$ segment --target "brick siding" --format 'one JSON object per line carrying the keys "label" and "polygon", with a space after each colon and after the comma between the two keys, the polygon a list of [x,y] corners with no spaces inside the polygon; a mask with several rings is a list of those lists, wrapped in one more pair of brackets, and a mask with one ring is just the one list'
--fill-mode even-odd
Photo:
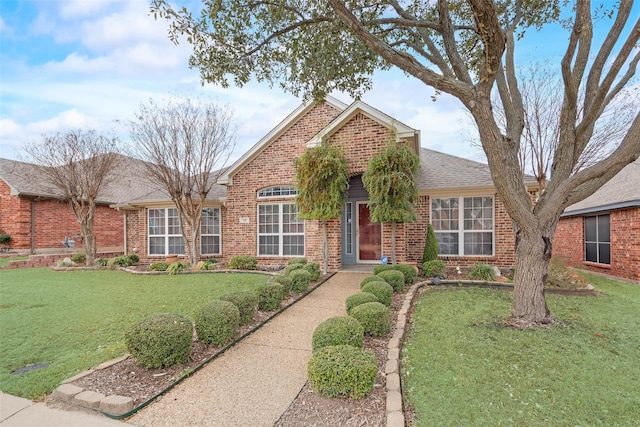
{"label": "brick siding", "polygon": [[625,209],[614,210],[610,212],[610,228],[611,264],[607,265],[585,262],[584,247],[584,216],[577,216],[561,218],[557,227],[554,238],[553,247],[554,254],[560,256],[570,265],[587,269],[592,271],[633,280],[640,280],[640,208],[634,207]]}

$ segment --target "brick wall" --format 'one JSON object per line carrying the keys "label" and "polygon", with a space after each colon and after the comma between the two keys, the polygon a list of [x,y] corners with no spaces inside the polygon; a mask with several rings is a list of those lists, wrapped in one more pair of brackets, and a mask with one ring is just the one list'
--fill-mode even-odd
{"label": "brick wall", "polygon": [[[65,236],[72,237],[80,235],[80,227],[68,203],[49,199],[32,199],[24,197],[9,195],[9,188],[4,182],[0,181],[0,229],[13,237],[9,249],[27,252],[31,250],[31,239],[32,207],[34,214],[35,238],[35,246],[36,252],[59,250],[65,249],[61,243]],[[123,214],[102,204],[96,208],[94,229],[96,233],[97,246],[99,250],[122,250],[124,237],[123,232]],[[81,248],[81,241],[77,236],[74,240],[77,248]]]}
{"label": "brick wall", "polygon": [[640,280],[640,208],[634,207],[625,209],[614,210],[610,212],[611,265],[606,265],[593,263],[584,261],[584,218],[580,216],[561,218],[557,227],[553,244],[554,254],[561,256],[568,264],[597,272],[634,280]]}

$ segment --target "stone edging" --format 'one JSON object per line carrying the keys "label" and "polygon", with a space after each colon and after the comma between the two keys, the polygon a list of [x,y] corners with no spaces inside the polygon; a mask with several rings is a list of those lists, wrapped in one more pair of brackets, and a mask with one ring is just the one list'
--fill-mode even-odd
{"label": "stone edging", "polygon": [[419,283],[410,287],[400,310],[399,310],[397,319],[393,334],[388,344],[388,354],[385,368],[386,380],[386,427],[405,427],[405,415],[403,409],[403,398],[401,386],[400,367],[400,353],[408,321],[408,314],[414,297],[417,291],[425,283]]}

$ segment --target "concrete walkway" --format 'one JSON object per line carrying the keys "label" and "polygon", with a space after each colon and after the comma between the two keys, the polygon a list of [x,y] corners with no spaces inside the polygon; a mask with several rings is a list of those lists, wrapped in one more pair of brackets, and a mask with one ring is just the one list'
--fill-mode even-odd
{"label": "concrete walkway", "polygon": [[153,403],[136,414],[128,421],[137,426],[223,426],[246,427],[272,426],[295,398],[306,382],[306,367],[312,352],[311,340],[313,332],[319,323],[331,317],[346,315],[345,302],[347,297],[359,291],[359,283],[368,274],[364,273],[337,273],[333,277],[257,331]]}

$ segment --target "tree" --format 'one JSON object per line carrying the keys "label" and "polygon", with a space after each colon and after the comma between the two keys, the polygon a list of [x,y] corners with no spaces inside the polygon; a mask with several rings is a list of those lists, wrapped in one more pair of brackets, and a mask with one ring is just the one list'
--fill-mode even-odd
{"label": "tree", "polygon": [[195,265],[199,259],[198,235],[206,199],[224,168],[235,146],[235,140],[231,111],[213,104],[195,103],[188,99],[182,99],[178,101],[170,101],[164,106],[159,105],[152,100],[146,105],[142,105],[136,115],[135,120],[129,122],[132,155],[144,161],[148,179],[164,188],[174,203],[179,214],[181,231],[185,244],[185,252],[191,265]]}
{"label": "tree", "polygon": [[63,200],[69,203],[80,226],[80,233],[86,256],[85,261],[87,266],[93,265],[97,250],[96,236],[94,230],[95,211],[102,191],[118,178],[117,169],[122,156],[117,155],[119,140],[115,137],[106,136],[93,131],[73,130],[67,132],[43,136],[43,142],[25,145],[24,150],[36,167],[38,177],[31,177],[27,179],[43,179],[48,182],[40,184],[49,184],[59,192]]}
{"label": "tree", "polygon": [[395,142],[395,133],[392,134],[386,148],[371,158],[369,165],[362,177],[363,183],[369,194],[369,205],[373,221],[382,223],[387,222],[391,223],[391,245],[392,265],[396,265],[396,231],[397,223],[414,222],[417,218],[413,205],[418,196],[418,191],[415,179],[415,175],[419,166],[419,156],[405,144]]}
{"label": "tree", "polygon": [[427,228],[426,240],[424,248],[423,253],[422,263],[438,259],[438,245],[436,236],[432,225],[428,223]]}
{"label": "tree", "polygon": [[294,160],[294,164],[296,171],[296,180],[299,191],[296,201],[299,211],[299,217],[303,219],[320,220],[322,225],[323,259],[323,274],[327,273],[328,263],[327,220],[340,217],[347,196],[349,172],[346,159],[343,152],[336,145],[330,145],[324,140],[321,145],[307,150],[301,157]]}
{"label": "tree", "polygon": [[[552,250],[552,240],[559,217],[566,207],[585,198],[640,155],[640,116],[636,113],[617,148],[602,160],[580,171],[575,168],[593,135],[595,127],[607,105],[611,104],[635,74],[640,55],[637,45],[640,35],[640,19],[630,20],[632,0],[621,0],[594,22],[610,25],[602,42],[594,47],[592,6],[590,0],[576,0],[571,19],[564,22],[569,30],[567,50],[558,66],[563,82],[559,137],[550,172],[553,178],[534,206],[524,184],[518,159],[524,124],[524,106],[517,75],[516,45],[531,34],[529,30],[558,20],[562,11],[560,0],[540,1],[504,0],[441,0],[401,3],[396,0],[373,2],[365,0],[314,2],[298,2],[279,0],[246,4],[227,0],[209,2],[198,18],[185,9],[174,11],[165,0],[153,0],[151,12],[170,21],[169,37],[176,42],[183,33],[194,48],[189,64],[199,69],[203,81],[228,85],[229,74],[240,87],[252,78],[276,83],[295,94],[306,93],[319,100],[332,90],[341,90],[357,96],[369,87],[373,70],[396,67],[436,90],[456,97],[473,116],[496,190],[513,221],[516,235],[514,290],[512,323],[527,325],[554,322],[544,298],[544,286]],[[507,126],[502,130],[496,120],[491,94],[495,86],[498,91]]]}

